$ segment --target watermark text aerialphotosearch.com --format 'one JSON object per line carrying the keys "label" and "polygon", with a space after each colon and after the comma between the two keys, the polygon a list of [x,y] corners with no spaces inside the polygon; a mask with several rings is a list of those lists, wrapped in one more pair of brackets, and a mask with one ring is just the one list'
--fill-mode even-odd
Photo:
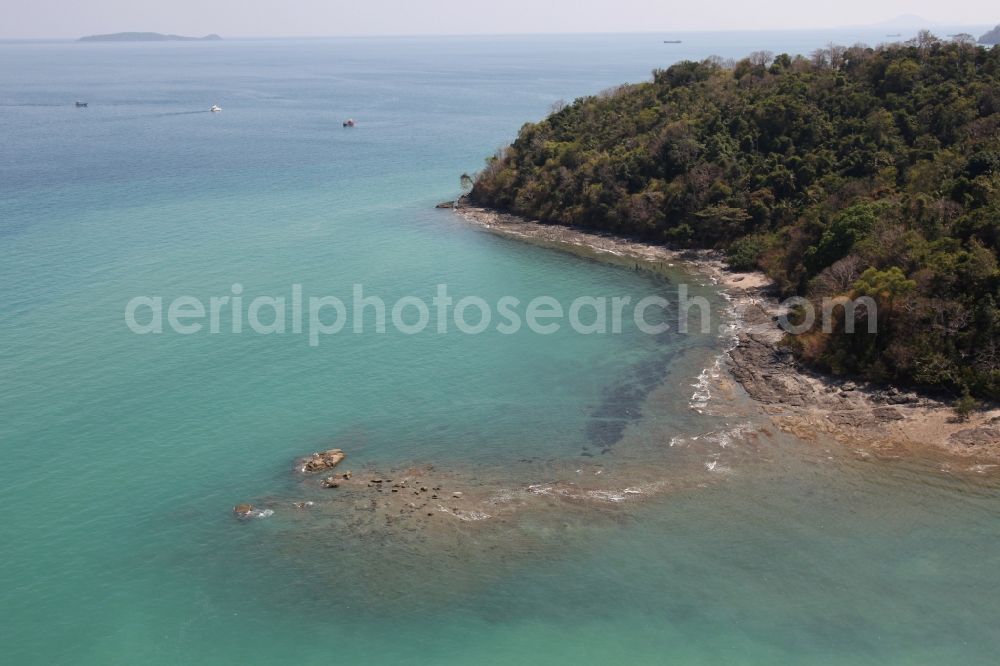
{"label": "watermark text aerialphotosearch.com", "polygon": [[[523,330],[547,336],[566,327],[578,334],[619,334],[632,325],[643,334],[658,335],[672,330],[684,334],[694,331],[709,334],[712,330],[712,306],[704,296],[690,296],[687,284],[680,284],[673,299],[657,294],[636,298],[629,296],[579,296],[568,302],[546,295],[523,299],[508,294],[491,301],[472,294],[456,299],[445,284],[438,284],[433,297],[404,296],[389,302],[377,295],[367,294],[361,284],[353,284],[350,297],[304,295],[302,284],[292,284],[288,295],[245,295],[241,283],[233,283],[228,294],[205,299],[185,294],[169,299],[159,296],[136,296],[127,302],[123,315],[128,329],[137,334],[240,334],[247,332],[263,335],[284,334],[306,335],[310,346],[318,346],[323,336],[347,333],[385,333],[390,330],[410,336],[430,331],[439,335],[455,331],[473,336],[492,330],[508,336]],[[854,299],[823,299],[819,316],[824,333],[832,330],[835,310],[843,307],[845,330],[852,333],[859,313],[865,315],[868,333],[876,330],[875,302],[869,297]],[[798,297],[786,300],[784,310],[799,313],[794,324],[788,316],[779,317],[780,326],[794,335],[812,329],[818,317],[813,303]]]}

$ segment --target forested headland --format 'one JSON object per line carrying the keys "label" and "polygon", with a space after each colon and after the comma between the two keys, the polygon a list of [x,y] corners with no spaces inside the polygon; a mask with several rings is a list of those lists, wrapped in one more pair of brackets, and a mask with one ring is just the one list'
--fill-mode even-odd
{"label": "forested headland", "polygon": [[734,269],[763,269],[784,295],[798,294],[816,300],[837,295],[873,297],[878,304],[878,332],[870,335],[863,321],[848,335],[840,321],[831,334],[816,330],[789,340],[802,360],[829,372],[1000,400],[1000,49],[983,48],[966,37],[946,42],[924,33],[907,43],[879,46],[827,47],[807,57],[759,52],[739,61],[686,61],[654,72],[652,81],[621,87],[556,108],[544,121],[524,125],[514,143],[491,156],[469,194],[474,203],[548,222],[606,231],[684,247],[713,247],[725,250]]}

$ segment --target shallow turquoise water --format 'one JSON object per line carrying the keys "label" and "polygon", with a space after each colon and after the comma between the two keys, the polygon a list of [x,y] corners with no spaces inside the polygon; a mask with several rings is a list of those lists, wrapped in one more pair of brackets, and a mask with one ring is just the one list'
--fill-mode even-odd
{"label": "shallow turquoise water", "polygon": [[[676,57],[731,56],[757,49],[808,51],[831,40],[853,42],[866,34],[693,35],[678,50],[646,37],[255,41],[152,45],[0,44],[0,500],[2,651],[11,663],[330,663],[605,663],[992,663],[1000,642],[1000,497],[993,487],[947,478],[919,465],[861,463],[815,445],[779,440],[755,448],[737,439],[723,452],[729,471],[718,484],[681,483],[716,449],[671,453],[669,438],[730,428],[745,417],[730,413],[698,414],[687,407],[695,378],[726,345],[725,335],[645,336],[628,326],[621,335],[466,335],[338,334],[311,348],[303,335],[133,335],[122,321],[125,303],[135,295],[226,295],[237,281],[248,295],[285,295],[296,282],[309,294],[348,297],[355,282],[390,302],[406,294],[429,298],[442,282],[456,295],[519,298],[671,294],[684,274],[637,272],[487,235],[432,207],[458,192],[458,176],[555,101],[641,78]],[[357,537],[313,519],[281,514],[245,525],[228,514],[234,502],[299,493],[290,461],[328,444],[348,449],[352,466],[434,463],[487,476],[526,458],[529,481],[578,464],[639,467],[678,483],[678,491],[627,507],[535,517],[498,534],[442,543]],[[709,284],[692,286],[722,307]],[[351,132],[339,125],[349,115],[360,122]]]}

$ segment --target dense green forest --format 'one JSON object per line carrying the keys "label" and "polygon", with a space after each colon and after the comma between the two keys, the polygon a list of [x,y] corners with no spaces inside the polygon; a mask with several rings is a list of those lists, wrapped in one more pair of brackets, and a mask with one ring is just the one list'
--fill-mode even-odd
{"label": "dense green forest", "polygon": [[655,71],[651,82],[624,86],[556,108],[545,121],[526,124],[513,144],[497,152],[476,179],[469,198],[476,203],[554,223],[604,230],[684,247],[724,248],[735,269],[764,269],[784,295],[799,294],[814,299],[843,294],[872,296],[878,303],[878,333],[868,334],[863,321],[854,333],[813,331],[789,341],[804,361],[832,372],[997,399],[1000,395],[1000,50],[978,47],[967,38],[945,42],[924,33],[910,42],[873,48],[832,46],[805,57],[759,52],[737,62],[712,58]]}

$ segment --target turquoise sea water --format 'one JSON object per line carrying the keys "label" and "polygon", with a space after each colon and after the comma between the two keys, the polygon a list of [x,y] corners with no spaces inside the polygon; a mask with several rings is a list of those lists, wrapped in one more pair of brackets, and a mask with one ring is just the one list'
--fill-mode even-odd
{"label": "turquoise sea water", "polygon": [[[390,302],[408,294],[429,300],[440,283],[456,297],[501,298],[671,295],[681,281],[725,310],[712,286],[669,267],[648,273],[492,236],[432,207],[458,193],[458,177],[555,102],[649,76],[649,71],[683,57],[738,56],[753,50],[808,52],[829,42],[876,41],[881,35],[844,33],[686,34],[682,45],[664,45],[660,36],[227,41],[209,44],[0,43],[0,650],[6,663],[415,663],[860,664],[994,663],[1000,640],[1000,494],[990,483],[951,478],[919,463],[864,462],[823,444],[738,436],[753,410],[738,398],[700,413],[691,408],[692,385],[729,342],[723,333],[647,336],[627,324],[620,335],[534,334],[339,333],[311,348],[305,335],[133,335],[122,317],[134,295],[225,297],[238,282],[246,295],[287,295],[296,283],[309,295],[349,297],[354,283]],[[509,525],[405,531],[354,529],[351,506],[296,514],[287,504],[312,492],[291,469],[295,457],[330,445],[344,448],[354,469],[433,464],[471,488],[542,484],[600,471],[621,485],[668,489],[639,502],[549,505]],[[236,522],[229,509],[243,500],[275,508],[267,520]]]}

